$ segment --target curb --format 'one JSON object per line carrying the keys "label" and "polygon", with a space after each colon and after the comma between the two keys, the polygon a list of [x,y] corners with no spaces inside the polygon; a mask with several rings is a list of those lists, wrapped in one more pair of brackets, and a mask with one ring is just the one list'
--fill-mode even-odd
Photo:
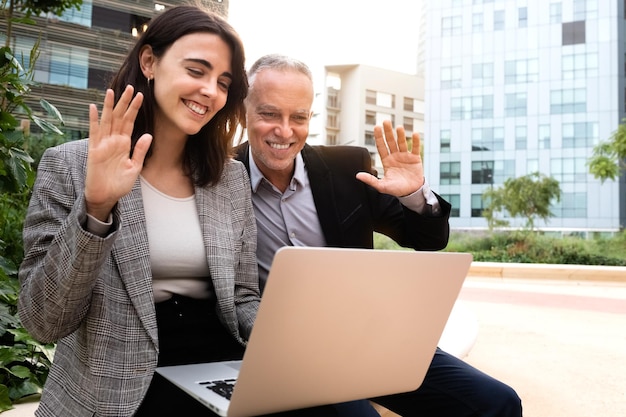
{"label": "curb", "polygon": [[581,281],[589,281],[626,283],[626,267],[614,266],[595,266],[587,265],[512,263],[482,262],[473,262],[467,275],[469,277],[517,278],[524,279],[543,279],[558,280]]}

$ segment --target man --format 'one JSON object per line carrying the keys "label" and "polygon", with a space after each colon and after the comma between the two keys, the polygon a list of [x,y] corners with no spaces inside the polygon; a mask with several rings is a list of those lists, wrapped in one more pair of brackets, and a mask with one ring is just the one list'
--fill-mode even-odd
{"label": "man", "polygon": [[[249,95],[247,101],[248,141],[237,148],[237,156],[246,166],[250,174],[253,204],[257,221],[259,277],[263,289],[275,251],[286,245],[373,248],[373,231],[383,233],[403,246],[419,250],[441,250],[448,242],[450,204],[430,190],[424,177],[418,135],[413,134],[413,149],[409,151],[403,128],[397,128],[397,140],[389,121],[375,128],[374,134],[384,170],[384,178],[378,179],[373,173],[369,154],[366,149],[355,147],[314,147],[306,144],[314,94],[311,71],[304,63],[279,55],[269,55],[256,60],[249,72]],[[415,392],[371,399],[401,416],[521,416],[521,402],[514,390],[438,348],[423,383]]]}

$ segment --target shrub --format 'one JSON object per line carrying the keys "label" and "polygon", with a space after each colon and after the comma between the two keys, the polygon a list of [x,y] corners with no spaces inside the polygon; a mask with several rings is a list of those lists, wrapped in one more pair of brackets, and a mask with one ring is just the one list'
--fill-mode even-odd
{"label": "shrub", "polygon": [[[448,245],[444,251],[453,252],[468,252],[473,254],[475,261],[489,262],[534,263],[559,264],[599,265],[612,266],[626,266],[626,232],[622,232],[610,238],[588,239],[587,240],[576,237],[556,237],[546,236],[540,233],[524,231],[513,231],[509,232],[494,232],[474,233],[452,232]],[[400,249],[399,245],[385,236],[376,234],[374,240],[376,249]]]}

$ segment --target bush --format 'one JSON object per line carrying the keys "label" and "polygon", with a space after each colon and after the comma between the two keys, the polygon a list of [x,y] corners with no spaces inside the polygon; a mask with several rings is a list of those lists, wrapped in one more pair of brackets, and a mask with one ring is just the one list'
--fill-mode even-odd
{"label": "bush", "polygon": [[[537,232],[519,231],[511,232],[494,232],[474,233],[452,232],[448,245],[444,251],[451,252],[468,252],[473,254],[474,261],[487,262],[565,264],[620,266],[626,266],[626,230],[610,238],[583,239],[576,237],[550,237]],[[385,236],[377,234],[374,241],[376,249],[400,249],[399,245]]]}
{"label": "bush", "polygon": [[[25,99],[33,82],[32,68],[25,70],[7,46],[0,49],[0,216],[0,307],[0,412],[13,408],[13,401],[40,392],[47,377],[52,358],[54,345],[43,345],[34,340],[22,326],[17,313],[19,286],[17,275],[18,268],[23,258],[22,227],[35,175],[33,167],[34,160],[26,149],[29,142],[40,158],[45,143],[39,144],[43,135],[30,136],[29,122],[34,121],[51,140],[57,141],[61,132],[57,127],[35,116],[26,104]],[[55,107],[42,100],[41,104],[49,115],[63,123]],[[36,60],[37,52],[35,47],[31,53],[31,64]]]}

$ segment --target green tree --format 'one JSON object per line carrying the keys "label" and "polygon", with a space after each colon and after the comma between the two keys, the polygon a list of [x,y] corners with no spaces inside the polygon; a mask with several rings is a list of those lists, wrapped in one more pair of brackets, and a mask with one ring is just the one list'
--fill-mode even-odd
{"label": "green tree", "polygon": [[[2,12],[7,21],[7,31],[6,35],[5,46],[9,47],[12,35],[12,27],[13,23],[25,23],[32,24],[35,22],[29,18],[33,15],[37,15],[51,13],[57,15],[61,15],[66,10],[73,7],[79,8],[82,4],[82,0],[1,0]],[[16,11],[24,14],[24,16],[17,18],[14,16]]]}
{"label": "green tree", "polygon": [[608,140],[598,143],[593,149],[592,155],[588,161],[589,170],[592,175],[603,182],[608,179],[616,180],[622,172],[626,171],[626,138],[626,119],[623,119],[622,122]]}
{"label": "green tree", "polygon": [[502,187],[488,189],[483,194],[483,201],[487,202],[487,206],[483,211],[483,216],[487,219],[490,230],[496,227],[505,226],[510,223],[497,217],[498,213],[508,212],[511,218],[521,217],[526,219],[526,228],[533,230],[537,218],[547,221],[554,214],[549,210],[552,200],[560,201],[561,190],[558,181],[538,172],[516,178],[510,178],[505,181]]}

